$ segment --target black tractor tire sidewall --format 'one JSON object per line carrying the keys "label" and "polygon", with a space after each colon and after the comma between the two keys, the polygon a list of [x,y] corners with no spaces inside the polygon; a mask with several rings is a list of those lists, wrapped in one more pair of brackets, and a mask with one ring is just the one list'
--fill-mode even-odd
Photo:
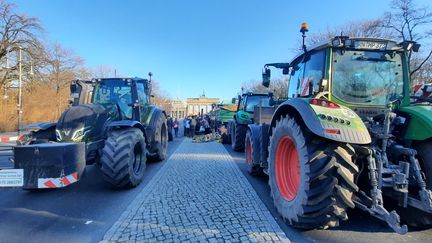
{"label": "black tractor tire sidewall", "polygon": [[[260,163],[260,149],[259,139],[253,137],[253,135],[250,129],[248,129],[246,133],[245,140],[245,160],[247,165],[247,169],[250,174],[252,175],[256,175],[260,174],[261,170]],[[250,164],[247,160],[248,153],[247,148],[249,142],[251,150],[250,153],[252,154],[250,155],[252,160]]]}
{"label": "black tractor tire sidewall", "polygon": [[230,134],[230,139],[231,145],[235,140],[235,124],[236,124],[234,120],[230,122],[230,130],[229,128]]}
{"label": "black tractor tire sidewall", "polygon": [[[129,188],[137,186],[142,181],[146,165],[146,145],[144,136],[141,130],[137,128],[126,128],[110,131],[109,133],[103,149],[102,150],[102,155],[100,161],[101,166],[100,168],[106,181],[110,183],[115,188]],[[140,163],[138,171],[135,171],[134,164],[136,158],[134,150],[137,143],[141,150],[140,159]]]}
{"label": "black tractor tire sidewall", "polygon": [[235,151],[239,152],[243,152],[245,148],[245,143],[244,145],[247,128],[247,125],[237,123],[236,121],[234,124],[234,132],[232,137],[234,137],[234,139],[232,141],[232,149]]}
{"label": "black tractor tire sidewall", "polygon": [[[303,127],[296,122],[294,118],[286,117],[281,117],[273,129],[269,145],[269,157],[268,161],[269,171],[269,184],[275,207],[284,219],[295,227],[307,229],[337,226],[339,219],[347,220],[345,209],[348,207],[354,207],[352,200],[352,192],[358,190],[359,187],[353,186],[355,189],[348,191],[336,182],[342,181],[337,173],[349,174],[348,183],[354,184],[354,173],[358,172],[358,168],[352,161],[352,157],[354,150],[348,145],[329,142],[318,138],[307,131],[302,130]],[[285,136],[289,136],[296,145],[300,167],[300,179],[296,196],[290,202],[283,197],[278,187],[275,168],[276,152],[280,139]],[[323,206],[319,211],[319,216],[312,216],[318,218],[313,218],[305,212],[314,206],[308,206],[309,200],[319,200],[319,205]],[[327,183],[323,184],[331,194],[323,194],[326,192],[316,189],[320,187],[317,181],[314,182],[315,187],[313,189],[311,180],[316,180],[321,179]],[[318,146],[311,144],[313,139],[317,139],[325,144]],[[325,170],[332,160],[342,162]],[[349,169],[341,165],[346,162],[351,166]],[[331,151],[332,157],[326,154],[325,150]],[[338,157],[337,153],[343,153],[343,156]],[[344,148],[344,146],[350,150],[350,154]],[[345,161],[342,157],[346,158],[351,161]],[[317,215],[317,212],[313,212],[312,215]],[[315,194],[311,196],[313,190]],[[329,183],[331,181],[336,184]],[[327,211],[330,207],[331,211]],[[313,179],[310,176],[315,176]]]}
{"label": "black tractor tire sidewall", "polygon": [[420,143],[416,148],[418,153],[418,157],[423,173],[425,174],[427,187],[430,190],[432,190],[432,140],[429,141]]}
{"label": "black tractor tire sidewall", "polygon": [[[399,208],[398,212],[401,217],[401,221],[405,223],[410,227],[418,229],[426,229],[432,227],[432,214],[431,214],[409,206],[408,208]],[[432,188],[432,140],[418,142],[414,147],[417,150],[419,162],[421,166],[422,171],[424,174],[426,179],[427,189],[431,190]]]}
{"label": "black tractor tire sidewall", "polygon": [[154,155],[148,157],[149,161],[162,161],[166,158],[167,154],[168,139],[168,135],[167,122],[165,114],[161,113],[160,114],[154,126],[155,128],[154,141],[153,145],[156,148],[152,148],[151,151],[155,151]]}

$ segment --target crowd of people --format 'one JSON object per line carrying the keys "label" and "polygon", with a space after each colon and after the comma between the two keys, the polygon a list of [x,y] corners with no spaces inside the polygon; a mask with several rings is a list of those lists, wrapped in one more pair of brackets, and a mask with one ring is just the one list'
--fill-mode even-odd
{"label": "crowd of people", "polygon": [[203,135],[212,133],[211,120],[209,116],[207,115],[199,116],[193,115],[195,116],[188,116],[184,118],[181,122],[183,124],[180,124],[180,122],[177,118],[173,119],[172,117],[168,116],[167,121],[168,128],[170,132],[174,131],[174,137],[178,137],[179,135],[179,131],[180,125],[183,125],[183,135],[186,137],[192,138],[196,135]]}

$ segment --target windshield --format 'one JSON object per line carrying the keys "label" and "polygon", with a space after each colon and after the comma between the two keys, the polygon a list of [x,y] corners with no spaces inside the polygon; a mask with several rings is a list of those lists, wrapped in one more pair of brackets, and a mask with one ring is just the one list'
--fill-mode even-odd
{"label": "windshield", "polygon": [[254,107],[257,105],[259,105],[261,100],[262,100],[261,106],[269,106],[269,101],[270,97],[268,96],[248,96],[245,111],[250,112],[254,112]]}
{"label": "windshield", "polygon": [[350,103],[359,103],[371,105],[385,105],[388,101],[392,101],[403,96],[403,81],[401,55],[397,53],[393,54],[386,52],[347,50],[343,52],[341,49],[336,49],[333,55],[332,86],[332,91],[334,96],[343,101]]}
{"label": "windshield", "polygon": [[93,103],[98,104],[116,104],[119,106],[122,113],[124,117],[128,118],[132,118],[132,110],[131,105],[132,101],[131,96],[131,88],[130,83],[120,80],[103,80],[96,84],[93,95]]}

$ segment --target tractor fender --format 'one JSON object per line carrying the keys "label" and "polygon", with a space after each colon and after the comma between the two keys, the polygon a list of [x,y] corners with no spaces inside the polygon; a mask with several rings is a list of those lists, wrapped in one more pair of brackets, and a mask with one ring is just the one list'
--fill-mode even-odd
{"label": "tractor fender", "polygon": [[27,130],[35,132],[43,130],[47,130],[51,128],[56,127],[57,123],[51,122],[45,122],[43,123],[36,123],[30,124],[24,127],[24,130]]}
{"label": "tractor fender", "polygon": [[369,133],[363,122],[359,116],[349,108],[342,106],[335,108],[329,108],[310,104],[308,99],[289,99],[281,104],[276,110],[271,121],[270,132],[270,136],[272,133],[272,128],[275,127],[276,123],[282,116],[287,115],[294,117],[299,121],[302,121],[307,128],[313,133],[318,136],[340,142],[358,144],[367,144],[371,143],[371,138]]}
{"label": "tractor fender", "polygon": [[427,106],[420,105],[416,106],[401,107],[400,111],[401,113],[408,118],[407,122],[406,129],[403,136],[405,140],[426,140],[432,138],[432,106]]}
{"label": "tractor fender", "polygon": [[138,121],[130,120],[123,120],[119,121],[115,121],[111,122],[106,126],[110,129],[114,128],[118,128],[131,127],[140,129],[143,133],[146,141],[148,141],[148,139],[146,135],[146,130],[144,126]]}

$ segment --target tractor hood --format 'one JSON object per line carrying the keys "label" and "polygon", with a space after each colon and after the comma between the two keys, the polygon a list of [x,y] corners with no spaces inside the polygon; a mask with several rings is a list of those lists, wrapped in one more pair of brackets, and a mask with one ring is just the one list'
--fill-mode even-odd
{"label": "tractor hood", "polygon": [[403,107],[400,110],[401,112],[409,115],[409,121],[407,129],[405,133],[405,139],[414,140],[423,140],[427,139],[432,138],[432,105],[411,105],[413,106]]}
{"label": "tractor hood", "polygon": [[119,115],[117,105],[108,104],[104,105],[98,104],[88,104],[84,105],[73,106],[63,112],[57,123],[56,132],[57,141],[62,142],[83,142],[94,141],[102,138],[107,123],[114,120],[118,120]]}

